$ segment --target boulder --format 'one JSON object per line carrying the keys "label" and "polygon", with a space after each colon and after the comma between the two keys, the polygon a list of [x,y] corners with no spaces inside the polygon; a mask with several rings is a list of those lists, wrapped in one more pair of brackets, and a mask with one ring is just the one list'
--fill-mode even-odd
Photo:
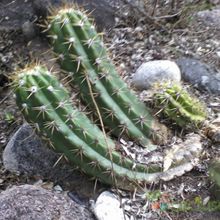
{"label": "boulder", "polygon": [[85,207],[73,201],[67,196],[63,194],[44,189],[38,186],[28,185],[23,185],[21,186],[15,186],[0,193],[0,219],[6,219],[10,220],[14,219],[19,220],[50,220],[54,219],[73,220],[93,220],[94,218],[91,212]]}
{"label": "boulder", "polygon": [[[60,154],[56,153],[51,149],[48,148],[45,144],[41,142],[40,138],[35,134],[33,130],[28,124],[23,124],[18,130],[11,138],[6,147],[3,153],[3,164],[6,169],[12,172],[23,173],[27,176],[32,177],[34,176],[44,180],[51,181],[62,186],[64,188],[73,191],[72,193],[76,193],[82,197],[83,199],[87,200],[94,195],[94,183],[89,176],[82,174],[79,170],[73,169],[76,168],[63,159],[59,160]],[[96,186],[97,190],[101,187],[99,183]]]}
{"label": "boulder", "polygon": [[181,58],[176,61],[180,69],[182,74],[182,78],[186,81],[197,87],[198,89],[203,90],[209,91],[211,93],[218,94],[219,96],[220,92],[220,73],[218,72],[212,67],[196,59],[182,57],[184,58]]}
{"label": "boulder", "polygon": [[197,19],[201,22],[208,26],[212,27],[216,29],[220,29],[220,8],[214,8],[216,9],[209,10],[199,11],[196,15]]}
{"label": "boulder", "polygon": [[139,90],[150,89],[155,83],[163,81],[175,81],[179,82],[181,79],[181,74],[179,68],[176,64],[175,62],[167,60],[155,60],[157,61],[152,61],[144,63],[139,67],[134,75],[132,80],[132,84]]}
{"label": "boulder", "polygon": [[58,155],[43,145],[39,138],[35,134],[32,128],[27,124],[23,124],[18,130],[12,137],[6,146],[3,153],[3,161],[4,167],[8,170],[12,172],[24,173],[30,175],[36,175],[49,176],[53,169],[53,166],[58,159]]}

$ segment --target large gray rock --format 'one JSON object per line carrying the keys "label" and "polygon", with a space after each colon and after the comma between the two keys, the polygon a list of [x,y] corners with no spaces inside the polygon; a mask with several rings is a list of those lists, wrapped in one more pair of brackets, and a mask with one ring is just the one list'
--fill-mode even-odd
{"label": "large gray rock", "polygon": [[[54,182],[60,185],[64,188],[72,191],[80,196],[86,200],[90,198],[94,193],[94,185],[93,181],[90,181],[89,177],[74,169],[72,165],[68,163],[64,160],[59,160],[59,163],[56,163],[61,155],[56,153],[43,144],[33,130],[29,125],[25,124],[14,134],[9,142],[6,147],[3,153],[3,162],[6,169],[12,172],[25,173],[25,175],[32,177],[33,176],[37,176],[43,179]],[[97,190],[101,186],[97,183]]]}
{"label": "large gray rock", "polygon": [[210,92],[211,93],[220,94],[220,73],[218,73],[215,69],[210,66],[195,59],[191,58],[181,58],[177,60],[177,63],[180,68],[182,74],[182,78],[186,81],[187,81],[196,86],[201,90],[206,90]]}
{"label": "large gray rock", "polygon": [[46,176],[50,174],[54,168],[53,167],[59,156],[57,155],[42,144],[38,137],[34,134],[33,130],[29,125],[25,124],[20,127],[18,131],[14,134],[8,143],[3,153],[3,163],[5,168],[10,171],[13,172],[25,173],[31,175],[41,175]]}
{"label": "large gray rock", "polygon": [[177,63],[167,60],[158,60],[156,61],[152,61],[144,63],[139,67],[134,75],[132,80],[132,84],[138,89],[142,90],[143,89],[150,89],[155,83],[163,81],[175,81],[179,82],[181,79],[181,74],[179,68],[176,64]]}
{"label": "large gray rock", "polygon": [[94,218],[90,211],[83,206],[78,204],[70,199],[66,195],[50,191],[42,188],[38,186],[26,185],[21,186],[15,186],[7,190],[0,193],[0,220],[50,220],[54,219],[71,220],[89,220]]}
{"label": "large gray rock", "polygon": [[217,29],[220,29],[220,8],[218,8],[211,10],[207,10],[201,11],[196,14],[196,17],[203,23],[208,26],[210,26]]}

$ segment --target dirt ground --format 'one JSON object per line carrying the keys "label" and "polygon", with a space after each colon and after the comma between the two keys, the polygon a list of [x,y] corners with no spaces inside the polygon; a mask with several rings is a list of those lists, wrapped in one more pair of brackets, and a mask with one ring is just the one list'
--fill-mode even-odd
{"label": "dirt ground", "polygon": [[[117,22],[116,27],[106,33],[105,38],[106,43],[111,46],[110,48],[112,56],[122,76],[126,78],[128,82],[131,75],[138,67],[142,63],[147,60],[166,59],[174,60],[185,55],[196,57],[220,70],[220,59],[216,54],[214,43],[215,39],[220,41],[220,31],[212,27],[207,27],[193,19],[193,13],[200,10],[215,7],[208,1],[203,0],[188,4],[184,4],[184,1],[178,1],[183,3],[171,13],[181,10],[181,14],[176,16],[168,16],[166,11],[162,6],[155,9],[154,17],[159,14],[165,17],[158,20],[154,23],[149,23],[148,19],[121,18]],[[23,120],[15,104],[13,97],[13,92],[10,86],[12,73],[34,60],[39,59],[49,67],[54,65],[54,62],[48,62],[52,55],[45,53],[49,47],[46,39],[38,31],[36,27],[35,36],[30,39],[22,30],[22,25],[26,20],[33,22],[37,19],[32,10],[31,1],[25,1],[19,0],[15,1],[3,0],[0,3],[0,192],[13,185],[19,185],[25,183],[33,183],[39,180],[35,177],[28,177],[24,175],[12,174],[4,169],[1,158],[4,149],[11,136],[23,122]],[[170,199],[174,202],[179,204],[184,201],[191,201],[200,198],[202,202],[207,198],[212,198],[210,187],[213,186],[208,177],[207,168],[210,160],[215,157],[220,156],[220,151],[219,147],[212,144],[208,139],[204,138],[204,142],[205,150],[201,157],[200,163],[190,172],[184,175],[166,183],[162,183],[158,186],[154,186],[153,189],[169,194]],[[155,209],[158,214],[158,219],[201,219],[205,218],[210,219],[220,219],[220,213],[203,211],[198,212],[188,211],[180,211],[176,212],[167,210],[164,211]],[[219,103],[219,97],[204,92],[200,92],[195,89],[195,93],[209,106],[210,103]],[[219,105],[210,108],[210,119],[217,116],[220,112]],[[141,42],[149,38],[147,46],[140,48]],[[147,53],[147,57],[142,55]],[[199,46],[203,49],[198,50]],[[141,30],[137,31],[140,26]]]}

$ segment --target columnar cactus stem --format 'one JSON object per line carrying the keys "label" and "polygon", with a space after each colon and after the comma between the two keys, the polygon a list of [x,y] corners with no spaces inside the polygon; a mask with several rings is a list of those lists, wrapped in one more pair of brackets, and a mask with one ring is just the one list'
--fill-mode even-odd
{"label": "columnar cactus stem", "polygon": [[197,127],[205,120],[207,116],[207,111],[206,113],[205,107],[200,101],[191,95],[179,84],[172,82],[168,82],[166,83],[160,83],[156,86],[155,93],[154,97],[155,107],[159,108],[162,113],[168,118],[172,120],[174,122],[181,127],[188,128]]}
{"label": "columnar cactus stem", "polygon": [[154,166],[148,167],[137,163],[121,156],[115,149],[115,143],[107,137],[104,137],[103,133],[82,113],[72,106],[67,92],[57,80],[43,67],[36,66],[31,69],[27,69],[20,73],[17,80],[15,92],[16,96],[16,101],[26,120],[35,126],[43,139],[48,141],[51,146],[57,151],[62,153],[73,163],[78,166],[87,173],[99,179],[104,183],[115,184],[120,188],[129,189],[142,183],[146,183],[157,180],[157,173],[153,174],[148,173],[159,171],[160,167]]}
{"label": "columnar cactus stem", "polygon": [[185,172],[191,170],[193,166],[189,163],[172,169],[162,173],[160,166],[156,165],[147,166],[136,162],[124,157],[116,151],[115,143],[108,137],[94,124],[88,119],[86,115],[79,111],[70,102],[70,98],[66,90],[48,70],[44,67],[38,65],[24,70],[17,74],[15,82],[15,91],[16,101],[26,120],[35,127],[38,134],[44,140],[58,152],[62,153],[69,161],[91,176],[98,179],[103,182],[123,189],[132,190],[136,188],[143,187],[148,183],[157,182],[161,179],[165,180],[169,180],[173,178],[177,175],[181,175]]}
{"label": "columnar cactus stem", "polygon": [[[49,19],[49,24],[48,29],[54,51],[57,55],[62,69],[64,70],[71,76],[73,85],[77,85],[80,91],[81,98],[94,110],[94,103],[91,96],[94,96],[95,100],[98,105],[104,124],[112,130],[113,134],[119,136],[123,133],[137,141],[149,150],[156,148],[151,143],[156,144],[164,143],[167,138],[167,131],[165,127],[161,125],[153,118],[144,104],[140,102],[127,86],[125,82],[120,78],[107,54],[107,51],[104,45],[100,34],[98,34],[86,15],[77,9],[69,8],[71,9],[62,9]],[[92,90],[93,94],[90,94],[88,83],[92,86]],[[88,78],[89,82],[85,79]]]}

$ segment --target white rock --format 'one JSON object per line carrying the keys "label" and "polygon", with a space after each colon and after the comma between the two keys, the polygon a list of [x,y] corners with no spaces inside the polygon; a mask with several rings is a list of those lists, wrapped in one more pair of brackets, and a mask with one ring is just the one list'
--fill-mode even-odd
{"label": "white rock", "polygon": [[104,191],[104,192],[100,194],[96,201],[94,208],[94,212],[98,220],[125,220],[125,218],[122,207],[121,209],[120,206],[120,201],[118,200],[116,195],[108,191]]}
{"label": "white rock", "polygon": [[132,84],[138,89],[142,90],[143,89],[150,89],[154,83],[164,81],[178,81],[178,83],[181,79],[181,73],[179,68],[175,62],[167,60],[159,60],[155,61],[152,61],[144,63],[139,67],[134,75],[132,80]]}

